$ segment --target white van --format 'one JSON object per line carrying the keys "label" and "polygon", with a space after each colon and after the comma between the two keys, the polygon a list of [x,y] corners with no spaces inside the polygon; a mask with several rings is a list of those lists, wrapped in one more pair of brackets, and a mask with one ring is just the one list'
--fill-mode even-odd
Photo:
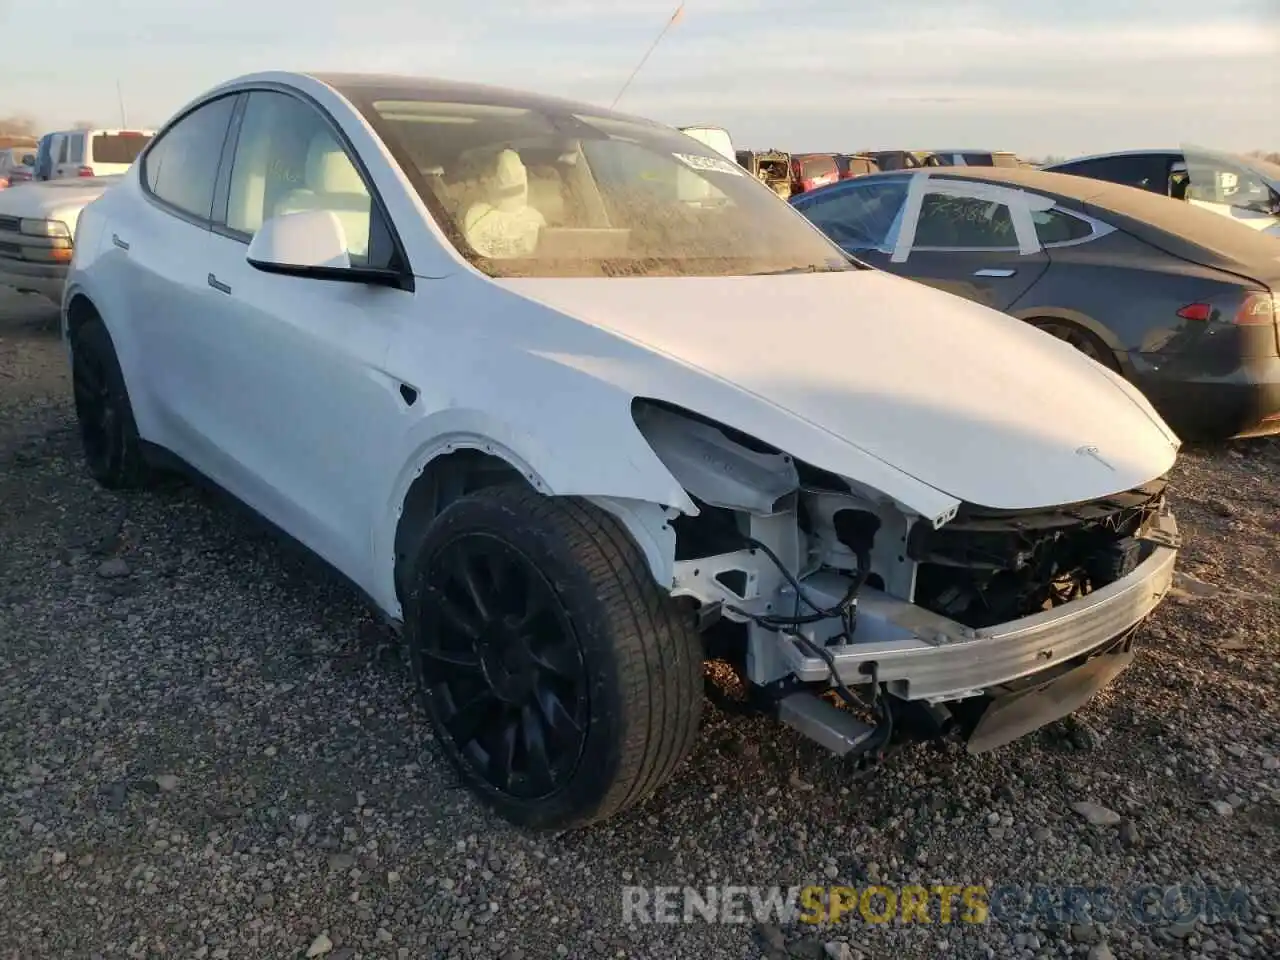
{"label": "white van", "polygon": [[[729,134],[723,128],[706,125],[693,125],[679,128],[681,132],[719,153],[737,168],[738,164],[735,150]],[[716,204],[718,192],[709,182],[692,171],[681,170],[677,172],[677,193],[680,200],[696,205]]]}
{"label": "white van", "polygon": [[49,157],[41,157],[43,169],[37,169],[36,179],[43,180],[113,175],[125,173],[144,147],[154,137],[154,130],[82,129],[50,133]]}
{"label": "white van", "polygon": [[705,125],[696,125],[678,128],[684,133],[718,152],[732,162],[737,163],[736,152],[728,132],[723,128]]}

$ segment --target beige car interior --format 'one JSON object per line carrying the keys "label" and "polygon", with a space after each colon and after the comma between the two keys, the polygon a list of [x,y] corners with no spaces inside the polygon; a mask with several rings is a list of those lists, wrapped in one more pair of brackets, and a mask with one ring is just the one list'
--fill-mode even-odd
{"label": "beige car interior", "polygon": [[307,152],[304,178],[305,186],[287,193],[277,204],[274,215],[307,211],[322,210],[334,212],[343,226],[349,255],[353,258],[367,257],[370,228],[370,196],[360,175],[346,154],[328,133],[322,131],[313,138]]}
{"label": "beige car interior", "polygon": [[[330,133],[323,130],[312,136],[308,144],[301,178],[280,166],[271,139],[264,137],[243,145],[244,152],[238,156],[230,187],[227,223],[233,228],[252,235],[267,217],[312,210],[327,210],[335,213],[344,230],[349,255],[354,259],[367,257],[370,228],[370,196],[357,170]],[[269,177],[298,184],[284,191],[278,181],[268,190]]]}

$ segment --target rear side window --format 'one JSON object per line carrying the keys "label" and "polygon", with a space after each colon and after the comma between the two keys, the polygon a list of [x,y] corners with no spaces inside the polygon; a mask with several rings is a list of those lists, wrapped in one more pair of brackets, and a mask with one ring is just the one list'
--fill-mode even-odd
{"label": "rear side window", "polygon": [[81,133],[76,133],[69,136],[69,155],[68,162],[74,164],[82,164],[84,160],[85,134]]}
{"label": "rear side window", "polygon": [[1067,164],[1054,168],[1056,172],[1068,173],[1130,186],[1161,194],[1168,194],[1169,172],[1173,158],[1166,155],[1131,155],[1106,158]]}
{"label": "rear side window", "polygon": [[203,105],[181,119],[158,138],[143,160],[143,177],[149,191],[162,201],[185,213],[204,219],[210,219],[220,157],[235,102],[235,95],[228,95]]}
{"label": "rear side window", "polygon": [[964,153],[960,155],[963,159],[965,165],[972,166],[993,166],[993,156],[989,153]]}
{"label": "rear side window", "polygon": [[63,135],[58,142],[58,150],[56,162],[61,164],[69,162],[69,137]]}
{"label": "rear side window", "polygon": [[956,197],[938,194],[927,194],[923,199],[914,242],[915,247],[970,249],[1001,248],[1016,248],[1018,244],[1012,216],[1008,205],[1001,202],[968,197]]}
{"label": "rear side window", "polygon": [[1083,239],[1091,235],[1093,230],[1089,223],[1066,212],[1054,208],[1046,211],[1032,211],[1032,217],[1039,242],[1045,246],[1064,243]]}
{"label": "rear side window", "polygon": [[811,202],[797,204],[797,208],[833,241],[847,249],[882,247],[887,244],[890,232],[905,200],[907,185],[905,181],[893,179],[880,182],[860,183],[855,187],[815,193]]}
{"label": "rear side window", "polygon": [[150,141],[151,137],[143,134],[135,133],[123,133],[109,134],[103,133],[94,135],[92,139],[92,155],[94,163],[130,165],[135,161],[143,149]]}
{"label": "rear side window", "polygon": [[1017,155],[1004,153],[1006,154],[992,154],[992,160],[993,166],[1000,167],[1011,167],[1015,168],[1019,166]]}

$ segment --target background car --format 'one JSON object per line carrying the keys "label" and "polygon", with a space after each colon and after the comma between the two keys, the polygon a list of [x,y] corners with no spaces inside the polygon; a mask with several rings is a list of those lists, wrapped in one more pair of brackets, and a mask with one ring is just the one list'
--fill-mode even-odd
{"label": "background car", "polygon": [[1019,162],[1015,153],[1008,151],[996,151],[952,149],[928,151],[938,162],[933,165],[948,166],[1017,167]]}
{"label": "background car", "polygon": [[1013,314],[1075,345],[1098,362],[1135,382],[1183,439],[1208,439],[1280,432],[1280,335],[1274,294],[1280,290],[1280,247],[1272,239],[1237,228],[1212,214],[1126,187],[1026,169],[944,168],[934,170],[873,175],[794,198],[792,204],[849,253],[870,264]]}
{"label": "background car", "polygon": [[751,175],[757,178],[782,198],[787,200],[791,195],[791,161],[790,154],[776,150],[757,151],[753,150],[737,150],[736,161]]}
{"label": "background car", "polygon": [[925,166],[938,166],[941,162],[930,153],[905,150],[882,150],[878,151],[862,151],[873,158],[881,171],[889,171],[909,169],[914,169]]}
{"label": "background car", "polygon": [[796,154],[792,153],[791,158],[791,192],[793,196],[837,181],[841,177],[835,155],[826,153],[812,153]]}
{"label": "background car", "polygon": [[0,189],[4,189],[14,183],[22,182],[30,178],[29,172],[34,163],[34,148],[30,146],[0,148]]}
{"label": "background car", "polygon": [[60,305],[69,263],[72,259],[77,222],[82,210],[120,178],[109,177],[29,183],[0,193],[0,287],[7,287],[23,293],[34,293]]}
{"label": "background car", "polygon": [[1178,149],[1129,151],[1082,157],[1047,166],[1045,170],[1122,184],[1185,201],[1231,219],[1247,227],[1280,236],[1280,167],[1262,159],[1199,149]]}
{"label": "background car", "polygon": [[834,158],[837,164],[840,180],[850,179],[879,171],[879,167],[874,157],[868,154],[859,153],[855,154],[835,154]]}
{"label": "background car", "polygon": [[149,130],[81,129],[53,132],[42,138],[37,163],[37,180],[47,180],[107,176],[124,173],[155,134]]}

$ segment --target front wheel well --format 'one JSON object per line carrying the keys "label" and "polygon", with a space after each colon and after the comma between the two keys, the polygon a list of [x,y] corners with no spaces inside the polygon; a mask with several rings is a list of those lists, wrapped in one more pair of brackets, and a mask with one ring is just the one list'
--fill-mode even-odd
{"label": "front wheel well", "polygon": [[410,566],[435,518],[454,501],[482,489],[507,484],[529,485],[529,481],[521,471],[499,456],[476,449],[458,449],[430,460],[411,485],[403,501],[395,535],[395,586],[398,600],[404,604]]}
{"label": "front wheel well", "polygon": [[76,294],[69,303],[66,312],[66,336],[68,341],[87,323],[93,320],[101,320],[101,316],[91,300],[85,294]]}

